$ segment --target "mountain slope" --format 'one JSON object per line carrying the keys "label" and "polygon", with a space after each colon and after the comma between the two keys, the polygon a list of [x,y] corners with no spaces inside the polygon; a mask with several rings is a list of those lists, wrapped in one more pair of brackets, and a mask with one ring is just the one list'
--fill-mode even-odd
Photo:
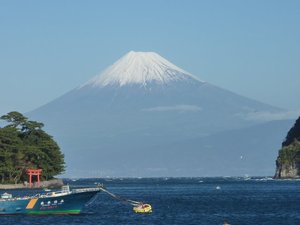
{"label": "mountain slope", "polygon": [[[55,100],[31,112],[29,116],[45,123],[47,128],[59,141],[63,147],[68,167],[71,171],[82,170],[82,166],[79,161],[84,160],[88,165],[88,171],[105,171],[102,175],[126,176],[126,171],[131,175],[132,165],[144,161],[145,153],[154,152],[173,154],[166,149],[170,144],[179,141],[184,142],[193,138],[199,139],[229,130],[240,129],[256,125],[266,121],[261,121],[261,115],[281,113],[283,110],[249,99],[202,81],[174,65],[155,53],[130,52],[115,63],[98,76],[94,77],[83,85],[75,89]],[[159,164],[155,153],[149,162],[158,167],[164,167],[163,162]],[[177,152],[173,157],[180,159],[181,155]],[[110,167],[115,161],[119,162],[118,166]],[[208,159],[213,150],[205,153]],[[198,175],[205,174],[205,169]],[[200,147],[199,154],[203,151]],[[189,167],[187,161],[185,166]],[[186,150],[182,147],[182,151]]]}

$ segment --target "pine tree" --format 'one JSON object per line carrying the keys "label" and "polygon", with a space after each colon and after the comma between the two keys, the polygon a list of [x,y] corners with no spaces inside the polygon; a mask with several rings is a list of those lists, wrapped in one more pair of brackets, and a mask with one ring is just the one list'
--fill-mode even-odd
{"label": "pine tree", "polygon": [[62,154],[58,145],[53,139],[54,138],[41,129],[44,127],[43,123],[34,121],[30,121],[19,112],[10,112],[0,118],[1,119],[6,121],[7,125],[0,129],[0,179],[2,183],[16,183],[27,180],[26,170],[30,168],[43,170],[42,176],[42,180],[46,180],[52,178],[56,175],[61,174],[65,168],[64,155]]}

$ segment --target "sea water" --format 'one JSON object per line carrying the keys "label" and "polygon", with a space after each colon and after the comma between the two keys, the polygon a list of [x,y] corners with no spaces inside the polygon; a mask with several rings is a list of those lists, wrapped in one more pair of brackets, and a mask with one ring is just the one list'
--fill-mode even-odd
{"label": "sea water", "polygon": [[103,192],[99,193],[85,208],[84,213],[79,215],[33,216],[0,216],[0,225],[11,224],[26,224],[30,225],[41,224],[53,224],[70,225],[74,224],[99,225],[130,225],[134,224],[145,225],[221,225],[226,221],[230,224],[235,225],[300,225],[300,181],[296,180],[273,180],[269,178],[228,178],[165,178],[107,179],[80,179],[75,181],[69,180],[65,181],[75,188],[90,186],[94,186],[98,183],[103,183],[109,191],[125,198],[151,204],[153,208],[153,212],[149,214],[142,214],[134,213],[131,205],[115,199]]}

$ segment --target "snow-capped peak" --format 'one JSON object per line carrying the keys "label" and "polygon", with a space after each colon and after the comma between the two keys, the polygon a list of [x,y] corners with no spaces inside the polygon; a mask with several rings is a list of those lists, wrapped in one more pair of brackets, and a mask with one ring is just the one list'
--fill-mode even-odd
{"label": "snow-capped peak", "polygon": [[121,86],[129,84],[140,84],[145,87],[148,83],[153,82],[161,84],[165,84],[171,81],[176,81],[190,79],[195,79],[199,81],[199,79],[178,67],[173,64],[156,53],[152,52],[137,52],[131,51],[125,55],[101,73],[100,75],[96,76],[87,82],[84,86],[99,86],[116,85]]}

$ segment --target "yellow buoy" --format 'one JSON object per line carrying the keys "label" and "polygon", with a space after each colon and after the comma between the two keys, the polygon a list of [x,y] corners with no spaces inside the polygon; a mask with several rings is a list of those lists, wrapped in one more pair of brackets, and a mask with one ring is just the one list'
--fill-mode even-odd
{"label": "yellow buoy", "polygon": [[152,211],[152,206],[149,204],[140,204],[138,205],[133,208],[134,212],[139,213],[151,213]]}

